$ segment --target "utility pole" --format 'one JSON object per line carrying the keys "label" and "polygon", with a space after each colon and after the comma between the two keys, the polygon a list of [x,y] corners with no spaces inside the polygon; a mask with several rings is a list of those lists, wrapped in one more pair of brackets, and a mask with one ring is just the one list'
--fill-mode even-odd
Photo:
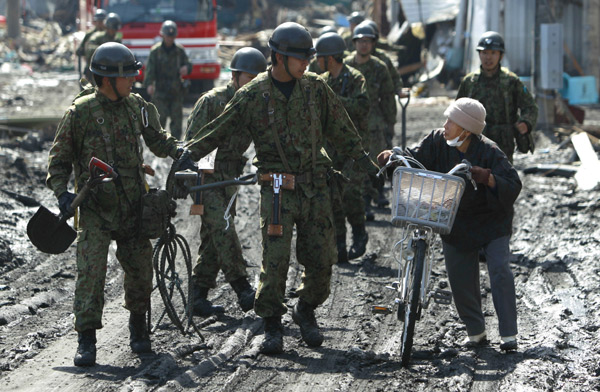
{"label": "utility pole", "polygon": [[8,0],[6,5],[7,33],[7,38],[14,40],[18,40],[20,36],[20,0]]}

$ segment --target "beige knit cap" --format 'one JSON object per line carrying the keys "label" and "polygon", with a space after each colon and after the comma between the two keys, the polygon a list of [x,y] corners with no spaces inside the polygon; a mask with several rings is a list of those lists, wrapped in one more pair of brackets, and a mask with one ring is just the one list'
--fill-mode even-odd
{"label": "beige knit cap", "polygon": [[445,116],[466,130],[474,134],[480,135],[485,127],[486,123],[485,124],[486,111],[483,105],[477,100],[470,98],[459,98],[448,107],[444,113]]}

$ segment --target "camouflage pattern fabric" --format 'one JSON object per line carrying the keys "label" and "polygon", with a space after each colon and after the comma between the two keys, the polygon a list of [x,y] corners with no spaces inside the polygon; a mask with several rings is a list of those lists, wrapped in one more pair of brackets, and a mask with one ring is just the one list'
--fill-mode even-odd
{"label": "camouflage pattern fabric", "polygon": [[[372,55],[383,61],[386,65],[389,72],[393,85],[395,95],[399,95],[402,89],[403,85],[402,79],[401,79],[397,69],[390,58],[383,50],[376,48],[372,51]],[[387,147],[393,146],[393,139],[395,135],[394,125],[395,123],[395,119],[394,122],[390,123],[384,131],[384,135]]]}
{"label": "camouflage pattern fabric", "polygon": [[492,140],[496,142],[511,162],[515,147],[515,124],[522,121],[526,123],[530,133],[534,130],[537,120],[538,108],[532,96],[520,80],[517,75],[505,68],[499,68],[498,72],[491,77],[485,76],[481,70],[471,73],[464,77],[458,89],[457,98],[468,97],[475,99],[482,103],[487,111],[485,128],[483,134]]}
{"label": "camouflage pattern fabric", "polygon": [[[278,138],[291,172],[298,176],[304,176],[305,181],[298,181],[294,190],[282,190],[281,221],[283,228],[283,237],[267,236],[267,226],[272,223],[273,188],[267,183],[261,190],[261,219],[263,258],[259,284],[255,304],[255,312],[262,317],[281,316],[288,308],[283,304],[289,260],[291,235],[295,224],[298,239],[297,256],[299,262],[305,266],[303,284],[297,291],[300,297],[314,306],[321,304],[329,294],[331,267],[336,257],[333,221],[326,175],[332,163],[324,148],[326,141],[330,142],[340,154],[356,160],[364,157],[365,153],[356,130],[341,102],[323,79],[312,73],[307,73],[296,83],[289,100],[274,86],[269,71],[260,74],[253,80],[238,90],[221,115],[203,128],[185,145],[191,150],[193,159],[199,159],[220,145],[221,141],[237,133],[248,133],[253,140],[256,150],[256,156],[253,162],[260,174],[272,172],[283,173],[287,171],[278,152],[274,137]],[[269,118],[269,102],[274,110]],[[312,110],[316,118],[311,115]]]}
{"label": "camouflage pattern fabric", "polygon": [[[77,254],[78,273],[74,303],[75,327],[77,331],[101,327],[104,283],[108,249],[111,239],[117,241],[117,257],[125,271],[125,307],[136,313],[143,313],[147,308],[152,285],[151,246],[149,241],[136,239],[138,219],[141,211],[140,198],[145,191],[142,176],[142,139],[152,152],[160,157],[175,157],[177,152],[176,140],[160,127],[156,108],[142,99],[139,95],[133,94],[117,102],[113,102],[92,88],[81,93],[66,112],[58,127],[53,144],[49,151],[47,185],[57,197],[65,192],[72,172],[78,185],[84,184],[89,177],[88,163],[94,156],[112,165],[119,174],[118,180],[100,185],[93,189],[80,207]],[[110,155],[98,119],[100,115],[110,136]],[[148,127],[142,124],[142,108],[148,112]]]}
{"label": "camouflage pattern fabric", "polygon": [[165,128],[168,117],[171,119],[170,128],[171,134],[178,138],[182,137],[183,107],[183,102],[185,91],[182,77],[180,75],[180,68],[184,65],[188,67],[188,72],[191,72],[192,66],[183,47],[176,43],[168,49],[162,42],[156,44],[151,48],[145,71],[143,87],[145,88],[154,83],[155,89],[152,101],[156,106],[160,115],[161,126]]}
{"label": "camouflage pattern fabric", "polygon": [[[202,223],[200,231],[201,243],[198,250],[197,262],[193,272],[194,282],[200,287],[212,288],[216,287],[216,280],[219,270],[223,271],[226,281],[231,282],[243,277],[247,277],[246,266],[233,217],[229,221],[229,227],[225,231],[227,223],[224,219],[225,210],[236,189],[232,186],[228,188],[203,191],[202,201],[204,206],[204,212],[201,218]],[[213,174],[205,173],[205,183],[209,183],[232,179],[241,175],[246,161],[242,154],[247,149],[251,142],[249,135],[242,133],[235,133],[228,139],[224,139],[218,147],[215,162],[215,170]],[[196,103],[188,119],[186,140],[192,140],[194,135],[205,125],[220,115],[235,93],[234,83],[230,81],[227,86],[217,87],[203,95]],[[230,212],[235,217],[235,204]]]}
{"label": "camouflage pattern fabric", "polygon": [[350,53],[356,50],[353,39],[352,40],[353,34],[353,32],[348,29],[341,34],[341,36],[345,42],[347,50]]}
{"label": "camouflage pattern fabric", "polygon": [[85,56],[85,46],[88,41],[93,34],[99,31],[95,26],[94,28],[86,32],[83,39],[82,40],[76,51],[76,55],[79,56]]}
{"label": "camouflage pattern fabric", "polygon": [[[351,181],[347,182],[338,178],[338,183],[332,188],[341,194],[332,196],[340,202],[333,202],[333,213],[337,236],[345,235],[346,231],[346,218],[351,225],[363,225],[365,220],[365,208],[363,197],[365,175],[363,171],[348,166],[349,160],[338,154],[333,146],[327,145],[327,151],[333,161],[333,168],[340,171]],[[345,64],[338,76],[334,78],[328,71],[322,75],[330,87],[339,97],[362,138],[363,143],[368,144],[369,136],[368,122],[369,106],[370,106],[365,77],[357,70]]]}
{"label": "camouflage pattern fabric", "polygon": [[369,150],[375,154],[387,148],[392,147],[386,145],[385,132],[389,125],[396,122],[397,109],[395,100],[393,83],[385,63],[372,55],[370,60],[362,64],[358,64],[355,60],[356,51],[349,56],[345,58],[345,62],[362,73],[366,80],[368,93],[370,100],[369,124],[370,134],[370,146]]}

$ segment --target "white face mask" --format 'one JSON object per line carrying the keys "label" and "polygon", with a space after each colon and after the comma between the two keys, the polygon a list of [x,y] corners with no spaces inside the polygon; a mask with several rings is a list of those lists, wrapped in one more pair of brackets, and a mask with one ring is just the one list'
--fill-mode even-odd
{"label": "white face mask", "polygon": [[461,134],[454,138],[455,139],[446,140],[447,145],[451,147],[460,147],[464,142],[464,140],[460,140],[459,142],[460,135],[461,137],[464,132],[464,129],[462,133],[461,131]]}

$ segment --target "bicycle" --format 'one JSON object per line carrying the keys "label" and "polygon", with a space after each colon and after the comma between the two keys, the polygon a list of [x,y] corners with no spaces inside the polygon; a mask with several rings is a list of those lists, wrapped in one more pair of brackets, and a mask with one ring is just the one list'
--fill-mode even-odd
{"label": "bicycle", "polygon": [[[394,171],[392,182],[393,199],[391,224],[402,228],[401,239],[394,244],[392,252],[396,261],[399,265],[397,281],[386,287],[395,290],[397,295],[394,301],[398,306],[397,318],[404,323],[401,341],[401,362],[404,367],[408,366],[411,355],[416,321],[421,319],[422,309],[427,309],[431,299],[440,304],[449,305],[452,299],[451,292],[440,288],[433,290],[430,278],[436,241],[433,235],[450,233],[465,186],[465,180],[456,174],[463,174],[471,181],[476,191],[477,187],[470,174],[471,164],[465,159],[445,174],[428,170],[414,158],[403,156],[401,148],[395,147],[392,155],[380,173],[399,162],[405,165],[397,167]],[[371,309],[374,314],[393,314],[391,307],[376,305]],[[413,168],[411,162],[420,168]]]}

